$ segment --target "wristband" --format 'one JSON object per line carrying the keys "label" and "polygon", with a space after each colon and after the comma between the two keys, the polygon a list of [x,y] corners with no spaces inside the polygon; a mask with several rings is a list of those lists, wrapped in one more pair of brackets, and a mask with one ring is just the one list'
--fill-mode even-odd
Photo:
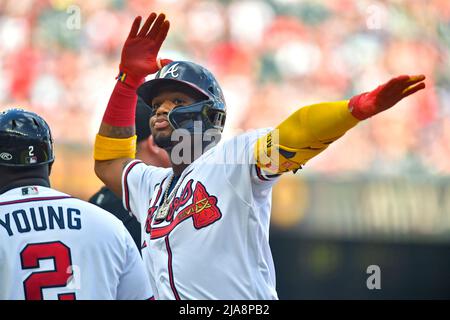
{"label": "wristband", "polygon": [[[122,127],[130,127],[135,125],[135,116],[137,99],[136,88],[137,88],[119,80],[116,84],[105,111],[102,121],[103,122],[111,126]],[[124,74],[120,77],[126,81],[130,82],[131,76]]]}
{"label": "wristband", "polygon": [[106,160],[112,160],[122,158],[135,158],[137,135],[127,138],[115,138],[107,137],[97,134],[94,147],[94,159],[99,161]]}
{"label": "wristband", "polygon": [[136,90],[144,81],[146,79],[136,77],[121,69],[115,79],[122,83],[126,84],[127,85],[132,89]]}

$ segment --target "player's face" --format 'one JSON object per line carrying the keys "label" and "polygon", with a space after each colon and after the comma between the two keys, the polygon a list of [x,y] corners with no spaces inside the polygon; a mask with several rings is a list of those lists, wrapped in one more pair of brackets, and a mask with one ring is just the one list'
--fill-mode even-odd
{"label": "player's face", "polygon": [[172,109],[181,106],[191,105],[197,101],[191,96],[185,93],[174,91],[163,91],[152,100],[152,106],[154,113],[150,120],[151,131],[155,142],[159,147],[166,148],[172,146],[171,136],[173,129],[170,125],[168,119],[168,114]]}

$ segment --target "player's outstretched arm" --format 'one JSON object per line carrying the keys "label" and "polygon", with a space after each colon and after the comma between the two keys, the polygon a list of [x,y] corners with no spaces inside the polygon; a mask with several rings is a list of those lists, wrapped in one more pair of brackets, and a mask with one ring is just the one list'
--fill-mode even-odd
{"label": "player's outstretched arm", "polygon": [[317,104],[303,107],[295,112],[272,131],[259,139],[255,147],[255,157],[259,167],[270,173],[280,173],[297,170],[309,160],[324,150],[331,144],[359,122],[388,109],[404,98],[420,90],[425,88],[425,75],[410,76],[406,74],[393,79],[371,91],[355,96],[348,101],[343,101]]}
{"label": "player's outstretched arm", "polygon": [[120,197],[122,192],[121,179],[123,169],[125,165],[134,159],[136,150],[135,121],[135,111],[137,99],[136,89],[142,83],[147,75],[155,73],[164,65],[171,62],[170,60],[157,60],[158,53],[167,35],[170,25],[163,14],[151,13],[140,29],[141,19],[140,15],[134,21],[127,39],[122,50],[118,81],[112,93],[101,124],[99,132],[96,137],[94,152],[96,174],[114,193]]}

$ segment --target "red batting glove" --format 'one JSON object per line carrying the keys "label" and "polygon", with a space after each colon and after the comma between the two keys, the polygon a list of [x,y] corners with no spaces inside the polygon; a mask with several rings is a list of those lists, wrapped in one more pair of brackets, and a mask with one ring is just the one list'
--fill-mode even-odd
{"label": "red batting glove", "polygon": [[355,96],[349,101],[349,110],[356,119],[363,120],[390,108],[404,98],[420,90],[425,88],[425,84],[423,81],[426,77],[423,75],[410,76],[406,75],[401,75],[376,88],[375,90]]}
{"label": "red batting glove", "polygon": [[139,32],[139,29],[142,18],[140,16],[136,17],[133,23],[128,37],[123,47],[121,56],[119,80],[128,83],[133,86],[137,87],[147,75],[155,73],[164,66],[172,61],[168,59],[157,60],[158,53],[167,35],[170,25],[169,21],[165,20],[165,15],[161,14],[157,17],[156,13],[151,13]]}

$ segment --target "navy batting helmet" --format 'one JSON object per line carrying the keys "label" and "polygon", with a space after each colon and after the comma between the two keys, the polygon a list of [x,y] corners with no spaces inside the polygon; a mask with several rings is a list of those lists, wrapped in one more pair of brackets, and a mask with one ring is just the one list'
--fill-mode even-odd
{"label": "navy batting helmet", "polygon": [[35,113],[19,109],[10,109],[0,113],[0,165],[5,166],[11,166],[24,167],[37,166],[51,163],[54,161],[53,142],[50,129],[45,120]]}
{"label": "navy batting helmet", "polygon": [[175,61],[163,67],[156,75],[154,79],[146,82],[139,87],[137,91],[138,95],[144,100],[147,105],[151,106],[153,98],[157,96],[161,91],[167,88],[174,88],[185,91],[197,93],[201,97],[200,101],[190,105],[177,107],[171,110],[168,115],[168,119],[172,127],[176,129],[181,128],[194,132],[194,121],[202,121],[202,132],[211,129],[216,129],[222,131],[225,123],[226,113],[226,106],[224,97],[221,88],[212,73],[205,68],[192,62],[182,61]]}

